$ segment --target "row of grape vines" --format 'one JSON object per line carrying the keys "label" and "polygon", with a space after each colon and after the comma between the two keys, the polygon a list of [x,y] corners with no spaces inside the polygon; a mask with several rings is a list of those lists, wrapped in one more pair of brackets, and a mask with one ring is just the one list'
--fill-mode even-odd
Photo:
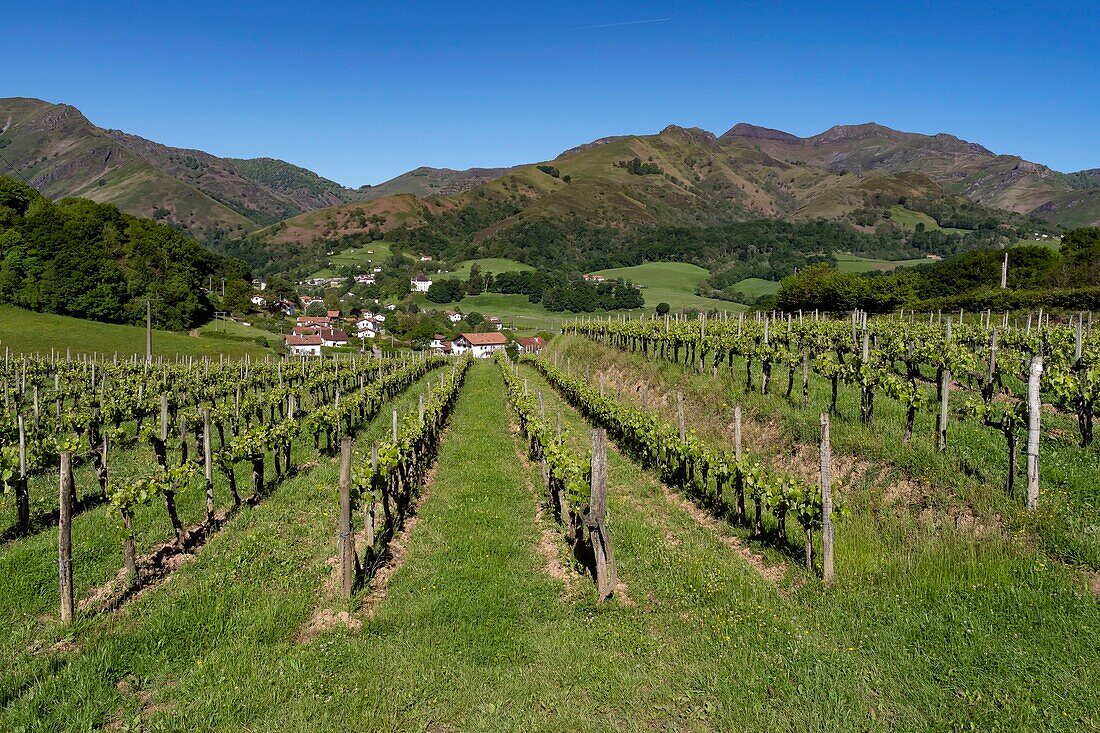
{"label": "row of grape vines", "polygon": [[[351,438],[345,438],[341,483],[341,500],[347,504],[341,508],[340,551],[344,576],[344,590],[349,596],[355,584],[362,585],[377,569],[386,556],[386,548],[396,532],[402,527],[425,482],[428,471],[434,461],[448,419],[458,398],[471,358],[453,359],[436,387],[429,385],[427,399],[421,399],[416,414],[411,413],[399,422],[395,410],[392,438],[354,456]],[[363,512],[362,525],[366,535],[363,556],[358,555],[351,512]]]}
{"label": "row of grape vines", "polygon": [[[775,518],[777,540],[782,546],[790,545],[787,529],[788,519],[793,519],[804,533],[805,562],[808,569],[814,570],[814,533],[823,527],[825,517],[824,502],[830,503],[829,526],[835,515],[844,511],[839,501],[832,500],[832,486],[825,492],[801,479],[771,471],[756,461],[707,444],[692,432],[666,421],[655,413],[624,404],[584,379],[572,376],[543,356],[523,355],[520,361],[535,367],[553,387],[591,422],[606,428],[622,449],[645,466],[657,470],[665,483],[679,489],[699,506],[736,523],[750,523],[755,536],[762,537],[764,533],[764,510]],[[746,512],[746,501],[752,501],[754,511],[750,519]]]}
{"label": "row of grape vines", "polygon": [[[581,321],[567,324],[565,330],[603,343],[702,370],[733,366],[737,358],[745,363],[745,390],[753,390],[756,378],[763,394],[773,390],[775,370],[786,371],[785,395],[789,400],[800,380],[802,404],[807,405],[811,372],[831,384],[830,412],[836,413],[839,388],[842,383],[858,390],[860,418],[866,425],[874,422],[876,397],[882,393],[904,405],[906,416],[903,442],[910,442],[919,411],[938,408],[936,443],[941,450],[947,450],[949,421],[948,395],[954,386],[970,393],[961,413],[1003,434],[1009,461],[1008,492],[1013,494],[1019,443],[1031,431],[1029,451],[1037,467],[1040,410],[1030,408],[1043,400],[1076,417],[1080,446],[1087,448],[1093,444],[1094,421],[1100,406],[1100,333],[1093,333],[1079,317],[1073,324],[1014,327],[984,317],[980,323],[929,322],[888,317],[868,319],[865,314],[853,314],[850,319],[806,318],[792,314],[758,314],[754,320],[741,315],[736,319],[659,320]],[[1029,483],[1029,507],[1034,501],[1038,478]],[[936,386],[935,403],[924,388],[928,383]]]}
{"label": "row of grape vines", "polygon": [[[98,482],[96,495],[85,507],[109,501],[123,525],[123,559],[129,580],[137,577],[134,519],[138,507],[162,501],[179,547],[189,540],[175,506],[179,492],[206,490],[207,530],[215,521],[214,471],[223,475],[234,506],[259,501],[269,487],[265,482],[265,463],[270,456],[276,484],[294,472],[291,447],[304,434],[311,434],[313,448],[332,453],[338,436],[352,434],[372,419],[385,402],[446,361],[442,356],[422,359],[373,359],[200,363],[167,363],[105,362],[92,359],[23,358],[9,368],[4,383],[6,409],[0,417],[0,473],[4,495],[16,504],[16,536],[32,531],[28,485],[32,475],[53,475],[65,455],[69,496],[58,500],[62,507],[77,505],[72,463],[90,462]],[[111,467],[117,451],[130,451],[138,468],[121,475]],[[242,500],[237,477],[241,463],[252,468],[252,496]]]}

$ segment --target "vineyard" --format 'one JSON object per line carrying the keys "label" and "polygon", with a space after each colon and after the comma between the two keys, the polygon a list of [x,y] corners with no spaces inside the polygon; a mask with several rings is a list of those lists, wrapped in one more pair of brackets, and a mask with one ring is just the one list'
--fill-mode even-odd
{"label": "vineyard", "polygon": [[1100,396],[1100,340],[1087,317],[1052,325],[1044,315],[1013,326],[1004,318],[760,315],[736,318],[580,320],[568,323],[543,353],[481,360],[413,354],[398,358],[118,360],[71,354],[9,357],[4,365],[0,458],[4,635],[0,635],[0,729],[18,731],[91,730],[761,730],[1096,729],[1100,690],[1086,670],[1100,666],[1095,638],[1100,626],[1100,456],[1092,433]]}

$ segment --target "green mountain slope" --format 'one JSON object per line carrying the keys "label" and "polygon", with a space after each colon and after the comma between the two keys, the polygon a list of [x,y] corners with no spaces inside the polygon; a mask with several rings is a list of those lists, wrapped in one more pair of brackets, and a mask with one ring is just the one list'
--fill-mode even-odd
{"label": "green mountain slope", "polygon": [[761,151],[780,160],[797,162],[835,172],[866,173],[872,171],[890,173],[913,172],[925,174],[951,193],[963,195],[983,205],[1036,216],[1050,222],[1071,226],[1100,224],[1100,198],[1090,193],[1098,185],[1095,170],[1063,175],[1043,165],[1027,161],[1017,156],[996,154],[981,146],[945,133],[930,135],[898,131],[875,123],[836,126],[818,135],[803,139],[783,132],[741,123],[731,129],[720,138],[726,145]]}
{"label": "green mountain slope", "polygon": [[469,243],[468,257],[499,256],[525,260],[523,240],[569,237],[583,251],[585,241],[637,229],[659,227],[717,227],[760,218],[807,222],[823,219],[839,221],[861,232],[913,232],[912,223],[892,220],[893,209],[901,203],[936,223],[935,229],[977,230],[981,227],[1036,226],[1024,216],[981,206],[948,191],[928,175],[906,171],[893,173],[869,167],[866,172],[833,171],[792,158],[783,159],[739,142],[730,143],[700,129],[671,126],[656,135],[607,138],[569,151],[546,163],[516,167],[505,174],[465,192],[421,198],[408,194],[342,205],[297,216],[257,232],[230,251],[264,270],[323,256],[330,242],[357,235],[375,239],[392,232],[406,232],[402,239],[439,255],[440,241]]}
{"label": "green mountain slope", "polygon": [[362,200],[372,200],[398,194],[412,194],[418,197],[425,197],[438,194],[448,195],[461,193],[506,174],[515,168],[472,168],[464,170],[426,167],[422,166],[375,186],[365,186],[358,191]]}
{"label": "green mountain slope", "polygon": [[207,239],[214,239],[244,232],[255,226],[248,217],[202,190],[165,172],[106,131],[94,126],[74,106],[50,104],[39,100],[17,98],[0,100],[0,152],[13,168],[12,172],[51,198],[79,196],[103,203],[110,203],[129,213],[154,219]]}
{"label": "green mountain slope", "polygon": [[232,164],[239,174],[291,200],[298,209],[297,213],[367,199],[371,187],[356,189],[348,188],[304,168],[274,158],[262,157],[249,159],[227,158],[223,160]]}

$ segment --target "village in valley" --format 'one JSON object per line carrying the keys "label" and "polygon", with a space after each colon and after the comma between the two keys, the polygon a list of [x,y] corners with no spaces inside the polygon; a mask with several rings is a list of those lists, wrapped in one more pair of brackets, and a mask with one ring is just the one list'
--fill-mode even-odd
{"label": "village in valley", "polygon": [[[379,281],[385,279],[385,267],[370,260],[354,265],[356,272],[339,275],[315,275],[291,284],[284,281],[280,288],[270,287],[267,278],[253,280],[249,302],[266,329],[281,332],[283,352],[289,356],[313,357],[342,352],[380,354],[403,346],[445,355],[469,354],[476,358],[487,358],[496,352],[511,347],[517,352],[536,353],[542,350],[551,334],[520,336],[500,316],[461,311],[456,308],[433,308],[433,303],[418,304],[416,296],[426,296],[444,271],[425,272],[435,264],[431,256],[419,255],[416,259],[416,272],[395,287],[394,277],[390,277],[384,292]],[[226,313],[220,316],[250,328],[254,325],[247,314],[236,311],[233,315]],[[606,279],[601,275],[584,275],[585,282],[601,283]],[[438,327],[429,334],[423,328],[430,323]],[[376,255],[374,250],[365,250],[368,256]],[[405,281],[408,288],[401,294]]]}

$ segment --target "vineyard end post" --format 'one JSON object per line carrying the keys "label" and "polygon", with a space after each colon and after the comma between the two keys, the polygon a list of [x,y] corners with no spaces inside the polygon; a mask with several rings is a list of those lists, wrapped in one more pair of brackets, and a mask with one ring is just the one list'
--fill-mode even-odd
{"label": "vineyard end post", "polygon": [[822,518],[822,545],[823,579],[826,583],[832,582],[834,577],[834,529],[832,521],[831,468],[831,455],[829,421],[828,414],[822,413],[820,419],[821,434],[820,447],[821,464],[820,471]]}
{"label": "vineyard end post", "polygon": [[1027,390],[1028,402],[1027,463],[1027,480],[1026,509],[1031,510],[1037,509],[1039,494],[1039,452],[1040,430],[1040,378],[1043,371],[1043,358],[1041,354],[1037,354],[1032,357],[1030,364]]}
{"label": "vineyard end post", "polygon": [[71,525],[71,518],[73,506],[73,478],[71,469],[72,453],[64,450],[60,457],[59,518],[59,581],[61,622],[67,624],[72,621],[74,608]]}
{"label": "vineyard end post", "polygon": [[607,451],[606,431],[602,428],[592,431],[592,449],[591,490],[588,513],[586,519],[596,567],[596,573],[599,597],[601,601],[611,597],[617,584],[617,575],[611,542],[606,523],[606,473]]}
{"label": "vineyard end post", "polygon": [[344,437],[341,441],[341,456],[339,480],[340,513],[339,522],[339,549],[341,557],[341,570],[342,592],[345,598],[351,597],[355,571],[355,545],[351,522],[351,480],[352,438]]}

